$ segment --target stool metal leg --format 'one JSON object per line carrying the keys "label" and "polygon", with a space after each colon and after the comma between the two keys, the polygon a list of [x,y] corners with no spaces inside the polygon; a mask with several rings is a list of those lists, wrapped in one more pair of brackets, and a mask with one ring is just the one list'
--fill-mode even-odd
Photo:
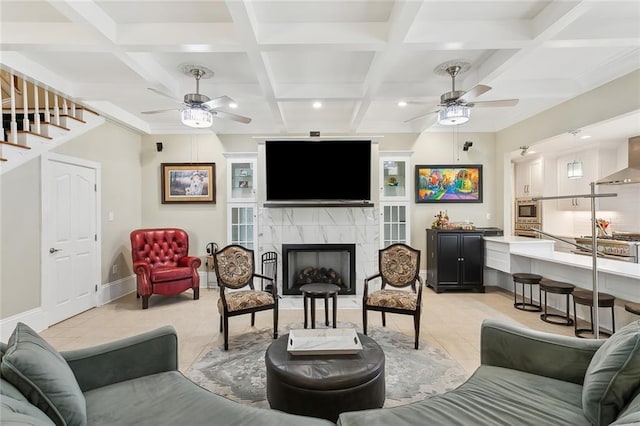
{"label": "stool metal leg", "polygon": [[336,328],[337,310],[337,293],[334,293],[332,297],[333,301],[333,328]]}
{"label": "stool metal leg", "polygon": [[304,329],[307,329],[308,327],[308,318],[307,320],[308,312],[308,297],[306,294],[303,296],[304,316]]}
{"label": "stool metal leg", "polygon": [[326,293],[324,296],[325,318],[325,325],[328,326],[329,326],[328,307],[328,296]]}
{"label": "stool metal leg", "polygon": [[314,329],[315,329],[316,314],[316,302],[314,297],[311,297],[311,302],[310,300],[311,306],[311,328]]}

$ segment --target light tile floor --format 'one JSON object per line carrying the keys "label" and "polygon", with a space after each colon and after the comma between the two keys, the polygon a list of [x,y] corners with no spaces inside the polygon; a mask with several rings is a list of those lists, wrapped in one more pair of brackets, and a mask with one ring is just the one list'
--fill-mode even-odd
{"label": "light tile floor", "polygon": [[[177,330],[179,342],[179,366],[182,371],[186,371],[202,352],[212,345],[221,344],[223,339],[219,329],[219,318],[216,306],[218,295],[218,289],[200,289],[200,300],[194,301],[190,291],[174,297],[151,296],[149,309],[142,311],[140,301],[133,293],[108,304],[90,310],[54,325],[41,333],[57,350],[68,350],[86,347],[122,338],[165,325],[173,325]],[[573,335],[573,327],[549,324],[540,320],[540,313],[526,312],[513,308],[513,294],[495,287],[487,287],[487,293],[447,292],[438,294],[425,286],[423,293],[423,310],[421,321],[420,341],[446,351],[470,374],[478,367],[480,360],[480,325],[484,319],[496,319],[562,335]],[[279,325],[303,321],[302,300],[301,296],[284,296],[281,300],[279,312]],[[357,297],[340,296],[338,300],[338,321],[362,324],[361,302]],[[413,336],[413,320],[411,316],[387,314],[387,327]],[[250,315],[230,318],[229,351],[234,349],[233,335],[251,331]],[[256,323],[260,329],[272,325],[272,311],[256,313]],[[376,312],[369,312],[369,327],[381,327],[381,315]],[[317,301],[317,320],[324,320],[323,301]]]}

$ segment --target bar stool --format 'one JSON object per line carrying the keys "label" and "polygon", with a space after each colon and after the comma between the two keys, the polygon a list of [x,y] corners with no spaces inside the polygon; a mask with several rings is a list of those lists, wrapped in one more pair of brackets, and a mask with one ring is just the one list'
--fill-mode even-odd
{"label": "bar stool", "polygon": [[[538,285],[543,278],[541,275],[529,273],[515,273],[512,275],[514,284],[514,307],[521,310],[535,312],[540,312],[542,309],[540,304],[533,303],[532,290],[533,285]],[[522,286],[522,302],[517,302],[518,289],[517,285],[519,282]],[[530,302],[525,302],[525,285],[529,285],[530,293],[529,298]]]}
{"label": "bar stool", "polygon": [[[570,316],[570,296],[575,288],[573,284],[546,279],[542,279],[540,283],[540,291],[544,293],[544,313],[539,316],[543,321],[554,324],[570,326],[574,324],[573,320]],[[565,315],[551,314],[547,312],[547,293],[561,294],[566,296],[566,311]],[[557,318],[560,320],[551,319],[549,318]]]}
{"label": "bar stool", "polygon": [[[593,292],[591,291],[577,289],[572,292],[573,297],[574,319],[574,332],[576,336],[581,338],[588,337],[583,334],[587,333],[594,334],[593,315]],[[598,308],[611,308],[612,333],[604,331],[600,330],[600,334],[610,337],[615,331],[615,322],[614,309],[615,297],[609,294],[598,292]],[[590,314],[590,328],[585,328],[579,329],[576,308],[576,304],[587,306],[589,306]]]}
{"label": "bar stool", "polygon": [[625,310],[633,314],[640,315],[640,303],[628,302],[624,305]]}

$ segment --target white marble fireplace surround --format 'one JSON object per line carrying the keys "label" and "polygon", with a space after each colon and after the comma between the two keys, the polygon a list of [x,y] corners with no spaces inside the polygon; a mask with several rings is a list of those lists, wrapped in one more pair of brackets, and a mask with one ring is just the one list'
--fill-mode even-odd
{"label": "white marble fireplace surround", "polygon": [[[258,216],[258,248],[255,261],[259,263],[259,255],[268,251],[278,252],[278,292],[282,295],[282,244],[356,244],[356,295],[363,295],[364,278],[377,272],[378,266],[379,234],[379,211],[377,207],[321,207],[264,207],[259,209]],[[259,271],[260,267],[258,263],[255,270]]]}

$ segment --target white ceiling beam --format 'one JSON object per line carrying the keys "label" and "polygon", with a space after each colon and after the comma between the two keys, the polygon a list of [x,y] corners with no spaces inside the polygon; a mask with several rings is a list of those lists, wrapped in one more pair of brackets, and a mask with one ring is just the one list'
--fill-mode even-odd
{"label": "white ceiling beam", "polygon": [[400,47],[404,41],[414,22],[422,5],[422,2],[399,0],[394,3],[389,20],[386,48],[382,51],[376,52],[373,59],[364,83],[364,95],[361,102],[357,104],[350,122],[350,131],[356,133],[369,108],[372,101],[372,97],[376,94],[389,69],[394,65],[394,62],[400,53]]}
{"label": "white ceiling beam", "polygon": [[284,115],[277,102],[274,87],[275,81],[267,60],[261,51],[258,42],[258,35],[259,31],[257,18],[250,0],[225,0],[227,6],[237,32],[240,34],[241,43],[244,48],[261,87],[263,94],[275,121],[277,126],[281,131],[285,131],[285,124]]}
{"label": "white ceiling beam", "polygon": [[526,46],[514,52],[499,52],[483,63],[476,68],[476,83],[481,81],[488,85],[515,64],[530,54],[534,50],[543,46],[545,42],[549,41],[591,8],[588,1],[579,1],[575,2],[551,2],[531,21],[531,42]]}

